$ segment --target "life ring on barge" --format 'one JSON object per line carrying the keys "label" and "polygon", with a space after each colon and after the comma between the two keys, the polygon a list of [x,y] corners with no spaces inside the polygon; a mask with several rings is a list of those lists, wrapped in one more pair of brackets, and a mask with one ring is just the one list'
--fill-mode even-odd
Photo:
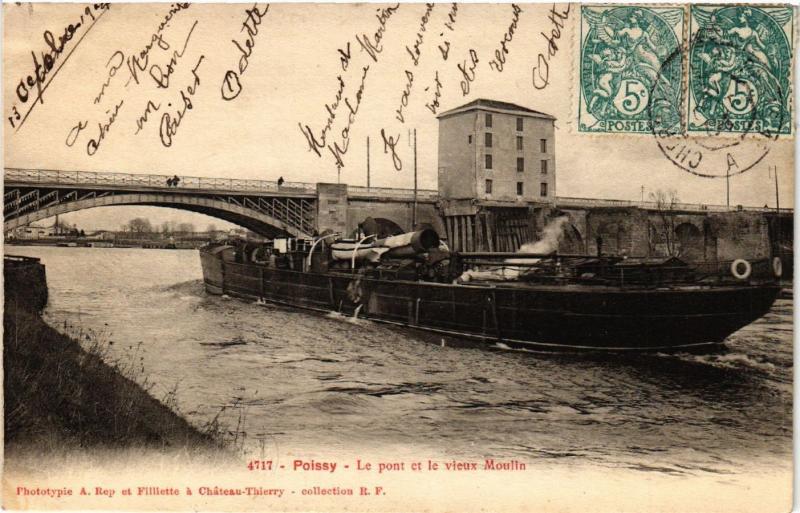
{"label": "life ring on barge", "polygon": [[780,278],[782,275],[782,262],[781,258],[776,256],[772,260],[772,267],[773,273],[776,278]]}
{"label": "life ring on barge", "polygon": [[752,265],[747,260],[741,259],[737,259],[732,262],[730,269],[732,275],[736,278],[740,280],[745,280],[749,278],[752,272]]}

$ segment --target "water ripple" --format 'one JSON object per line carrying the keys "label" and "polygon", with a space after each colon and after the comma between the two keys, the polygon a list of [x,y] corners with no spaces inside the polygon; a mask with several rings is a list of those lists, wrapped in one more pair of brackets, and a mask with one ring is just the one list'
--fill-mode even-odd
{"label": "water ripple", "polygon": [[[187,251],[57,248],[20,248],[20,252],[44,259],[52,293],[46,316],[55,324],[68,320],[87,329],[106,329],[117,343],[108,347],[111,358],[126,359],[138,343],[149,381],[168,391],[178,381],[177,402],[192,422],[203,425],[218,415],[223,404],[246,410],[247,434],[269,433],[272,441],[299,453],[321,447],[408,445],[423,454],[427,446],[461,457],[517,457],[532,461],[577,461],[608,467],[677,475],[702,473],[725,474],[760,463],[790,468],[792,431],[792,302],[781,299],[766,317],[732,335],[723,350],[713,354],[649,354],[645,355],[559,354],[476,348],[450,339],[369,322],[204,294],[197,252]],[[238,412],[225,410],[219,421],[236,426]]]}

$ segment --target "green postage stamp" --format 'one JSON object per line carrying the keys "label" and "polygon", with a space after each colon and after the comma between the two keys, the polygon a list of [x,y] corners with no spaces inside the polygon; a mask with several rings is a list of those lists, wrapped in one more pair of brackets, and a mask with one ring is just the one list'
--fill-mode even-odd
{"label": "green postage stamp", "polygon": [[607,133],[651,133],[655,130],[674,132],[682,129],[682,94],[683,62],[681,52],[684,35],[684,9],[679,7],[622,5],[618,6],[598,6],[581,7],[580,90],[578,127],[580,132]]}
{"label": "green postage stamp", "polygon": [[690,30],[688,129],[691,132],[755,132],[763,134],[791,134],[791,98],[793,11],[792,7],[732,6],[728,5],[704,6],[692,5],[691,9]]}
{"label": "green postage stamp", "polygon": [[[720,5],[692,5],[684,8],[671,6],[601,5],[582,6],[581,11],[578,131],[593,133],[665,133],[669,134],[700,133],[760,133],[768,136],[792,133],[793,8],[789,6]],[[684,83],[688,86],[687,94],[683,94]],[[683,33],[688,24],[688,34]]]}

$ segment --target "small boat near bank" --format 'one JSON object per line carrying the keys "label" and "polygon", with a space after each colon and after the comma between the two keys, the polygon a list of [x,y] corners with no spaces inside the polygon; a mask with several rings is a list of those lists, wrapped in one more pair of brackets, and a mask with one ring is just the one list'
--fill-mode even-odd
{"label": "small boat near bank", "polygon": [[780,260],[736,261],[690,266],[676,258],[655,260],[548,253],[450,253],[431,229],[396,236],[393,240],[374,240],[362,248],[363,239],[343,241],[298,241],[283,253],[264,245],[211,245],[200,249],[205,286],[208,293],[266,301],[324,312],[334,311],[387,323],[508,346],[556,350],[665,351],[720,345],[729,335],[766,314],[782,289],[775,276],[780,272]]}

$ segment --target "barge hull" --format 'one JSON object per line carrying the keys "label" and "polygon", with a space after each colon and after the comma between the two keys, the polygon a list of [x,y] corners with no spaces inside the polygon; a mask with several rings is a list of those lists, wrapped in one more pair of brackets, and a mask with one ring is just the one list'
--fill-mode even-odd
{"label": "barge hull", "polygon": [[424,282],[378,280],[345,273],[312,273],[230,262],[201,251],[205,286],[209,293],[261,300],[321,311],[337,311],[351,316],[359,309],[359,315],[369,319],[496,343],[546,349],[667,350],[722,343],[728,335],[764,315],[769,309],[780,291],[777,285],[749,286],[699,287],[692,289],[619,289],[591,290],[587,288],[486,286],[453,285]]}

